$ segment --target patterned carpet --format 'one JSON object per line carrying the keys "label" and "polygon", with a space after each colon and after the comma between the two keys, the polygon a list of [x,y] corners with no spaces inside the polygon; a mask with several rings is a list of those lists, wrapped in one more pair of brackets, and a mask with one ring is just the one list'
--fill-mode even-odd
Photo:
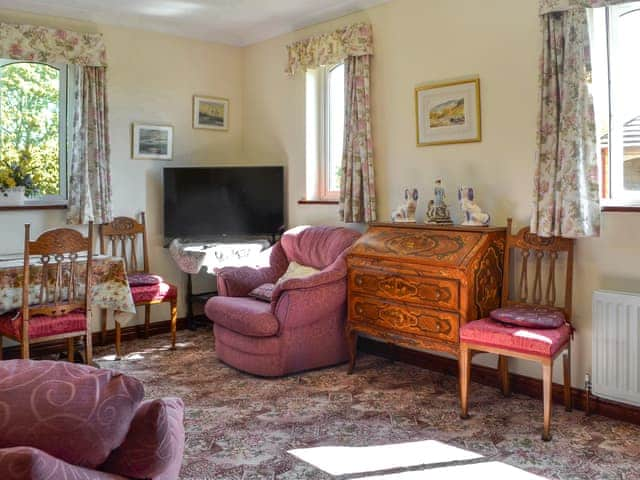
{"label": "patterned carpet", "polygon": [[[550,479],[640,479],[640,427],[596,416],[588,418],[581,412],[567,413],[559,406],[554,409],[553,440],[547,444],[540,439],[542,405],[540,401],[521,396],[505,399],[494,389],[473,384],[471,399],[472,419],[465,421],[459,420],[455,378],[372,356],[360,356],[355,375],[348,376],[344,366],[273,380],[256,378],[229,368],[216,359],[210,331],[179,332],[177,351],[169,351],[168,335],[123,344],[127,356],[121,361],[111,361],[112,347],[97,348],[96,357],[101,367],[119,369],[143,381],[147,397],[181,396],[186,404],[186,448],[181,478],[186,479],[371,479],[392,480],[456,478],[536,478],[526,472]],[[288,452],[295,449],[299,455],[324,469],[301,460]],[[368,448],[317,448],[323,446]],[[410,443],[399,447],[392,446],[399,443]]]}

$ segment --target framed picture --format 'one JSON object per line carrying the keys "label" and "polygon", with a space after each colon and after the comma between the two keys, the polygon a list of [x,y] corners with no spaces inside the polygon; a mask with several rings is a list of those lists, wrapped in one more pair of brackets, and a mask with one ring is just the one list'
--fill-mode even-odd
{"label": "framed picture", "polygon": [[471,79],[449,82],[429,84],[417,87],[415,91],[416,126],[417,134],[417,145],[422,146],[477,142],[481,142],[481,122],[480,81],[478,77]]}
{"label": "framed picture", "polygon": [[193,96],[193,128],[220,130],[226,131],[229,127],[229,100],[222,98],[198,96]]}
{"label": "framed picture", "polygon": [[154,125],[150,124],[134,123],[132,129],[132,158],[137,159],[148,159],[171,160],[173,151],[173,127],[165,125]]}

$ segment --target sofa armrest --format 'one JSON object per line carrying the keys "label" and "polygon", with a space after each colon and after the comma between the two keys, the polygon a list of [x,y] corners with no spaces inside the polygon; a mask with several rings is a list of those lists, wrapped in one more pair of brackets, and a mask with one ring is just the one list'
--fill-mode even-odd
{"label": "sofa armrest", "polygon": [[222,296],[235,297],[243,297],[257,287],[265,283],[275,283],[286,270],[288,263],[285,253],[279,243],[278,243],[262,254],[266,258],[265,262],[267,266],[258,268],[248,267],[225,267],[220,269],[216,272],[217,278],[217,282],[218,294]]}
{"label": "sofa armrest", "polygon": [[101,470],[120,475],[133,478],[151,478],[155,480],[172,480],[177,479],[181,467],[185,443],[184,418],[184,404],[180,398],[164,398],[157,400],[151,400],[142,403],[136,412],[124,441],[117,449],[112,452],[105,463],[101,466]]}

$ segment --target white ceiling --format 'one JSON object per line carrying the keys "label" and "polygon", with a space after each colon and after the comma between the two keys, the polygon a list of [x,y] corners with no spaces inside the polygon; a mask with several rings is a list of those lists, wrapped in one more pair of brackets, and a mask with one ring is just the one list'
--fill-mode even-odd
{"label": "white ceiling", "polygon": [[161,32],[238,46],[243,46],[366,8],[390,0],[0,0],[0,7],[40,14],[64,17],[80,20]]}

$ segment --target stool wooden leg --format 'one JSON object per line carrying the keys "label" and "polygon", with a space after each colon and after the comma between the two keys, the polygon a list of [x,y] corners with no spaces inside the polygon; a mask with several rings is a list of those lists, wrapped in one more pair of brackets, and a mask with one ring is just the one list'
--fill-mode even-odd
{"label": "stool wooden leg", "polygon": [[101,334],[100,339],[101,345],[105,345],[106,343],[107,331],[107,320],[108,316],[107,311],[106,309],[100,309],[100,314]]}
{"label": "stool wooden leg", "polygon": [[550,430],[552,409],[552,367],[553,361],[552,359],[544,360],[542,365],[543,373],[543,398],[544,420],[542,439],[543,441],[547,441],[551,440]]}
{"label": "stool wooden leg", "polygon": [[115,339],[116,357],[120,359],[122,355],[121,350],[121,326],[119,322],[115,320]]}
{"label": "stool wooden leg", "polygon": [[356,361],[357,354],[357,350],[358,336],[357,332],[351,331],[346,332],[349,355],[349,361],[348,374],[352,374],[354,370]]}
{"label": "stool wooden leg", "polygon": [[149,336],[150,322],[151,305],[148,304],[144,306],[145,308],[145,315],[144,334],[144,338],[148,338]]}
{"label": "stool wooden leg", "polygon": [[568,413],[572,411],[571,379],[571,351],[570,346],[568,352],[563,355],[563,362],[564,384],[564,399],[565,409]]}
{"label": "stool wooden leg", "polygon": [[89,330],[85,336],[85,363],[88,365],[92,365],[93,361],[92,338],[91,330],[90,332]]}
{"label": "stool wooden leg", "polygon": [[469,419],[468,408],[468,397],[470,380],[471,366],[471,355],[468,346],[462,343],[460,344],[459,363],[460,400],[461,411],[460,416],[463,419]]}
{"label": "stool wooden leg", "polygon": [[176,341],[177,319],[177,300],[170,301],[170,307],[171,329],[171,348],[174,349],[176,348]]}
{"label": "stool wooden leg", "polygon": [[501,387],[503,395],[507,397],[511,395],[510,381],[509,364],[509,357],[503,355],[499,355],[498,364],[498,368],[500,377]]}
{"label": "stool wooden leg", "polygon": [[67,338],[67,360],[72,363],[74,362],[74,348],[75,338],[71,337],[73,338]]}

